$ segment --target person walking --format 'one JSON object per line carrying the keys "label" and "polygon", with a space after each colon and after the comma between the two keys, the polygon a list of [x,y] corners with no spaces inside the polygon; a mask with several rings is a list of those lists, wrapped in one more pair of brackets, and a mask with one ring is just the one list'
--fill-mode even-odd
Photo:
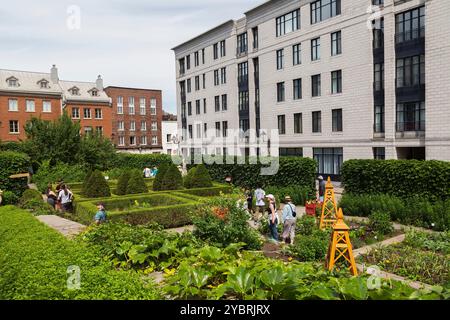
{"label": "person walking", "polygon": [[279,220],[278,221],[278,216],[277,212],[276,203],[275,197],[271,194],[270,194],[266,197],[269,201],[269,207],[268,205],[269,211],[269,227],[271,236],[271,240],[276,243],[278,243],[278,232],[277,228]]}
{"label": "person walking", "polygon": [[64,212],[72,212],[73,207],[72,203],[73,197],[73,193],[69,190],[65,184],[64,183],[61,187],[61,190],[58,195],[58,200],[61,204],[62,210]]}
{"label": "person walking", "polygon": [[325,190],[326,188],[326,183],[323,177],[321,176],[318,177],[319,183],[319,199],[322,204],[324,201]]}
{"label": "person walking", "polygon": [[266,205],[265,200],[264,202],[265,195],[266,195],[264,190],[263,190],[260,185],[255,191],[254,195],[256,200],[256,209],[254,214],[254,218],[255,222],[259,221],[264,213]]}
{"label": "person walking", "polygon": [[252,190],[247,189],[245,193],[246,197],[247,205],[247,210],[250,212],[248,213],[253,213],[253,195],[251,191]]}
{"label": "person walking", "polygon": [[52,184],[48,184],[46,191],[47,201],[47,203],[53,207],[54,210],[56,207],[57,200],[57,196],[54,191],[53,193]]}
{"label": "person walking", "polygon": [[144,178],[150,178],[151,176],[151,169],[147,167],[145,167],[143,171]]}
{"label": "person walking", "polygon": [[297,215],[295,206],[292,202],[291,196],[285,196],[285,205],[282,212],[283,232],[281,237],[285,243],[290,244],[294,243],[296,223],[296,219]]}
{"label": "person walking", "polygon": [[98,210],[94,218],[96,224],[98,225],[106,222],[106,219],[107,217],[105,208],[103,204],[98,204],[97,207]]}

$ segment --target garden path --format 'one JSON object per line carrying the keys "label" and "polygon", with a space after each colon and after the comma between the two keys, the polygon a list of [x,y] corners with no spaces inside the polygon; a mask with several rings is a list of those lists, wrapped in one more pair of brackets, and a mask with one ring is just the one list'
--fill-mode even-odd
{"label": "garden path", "polygon": [[62,234],[66,237],[71,238],[77,235],[85,230],[86,226],[70,220],[65,219],[55,215],[44,215],[35,217],[40,221],[53,229],[54,229]]}

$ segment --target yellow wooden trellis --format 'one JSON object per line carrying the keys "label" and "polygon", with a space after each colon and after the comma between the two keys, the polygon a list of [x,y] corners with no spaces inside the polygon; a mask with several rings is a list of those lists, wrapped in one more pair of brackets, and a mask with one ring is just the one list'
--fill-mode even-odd
{"label": "yellow wooden trellis", "polygon": [[355,277],[358,273],[352,249],[352,246],[349,235],[349,228],[343,219],[344,219],[343,213],[341,208],[340,208],[337,215],[337,221],[333,226],[333,230],[327,260],[327,267],[330,271],[334,268],[336,264],[342,262],[349,265],[349,270]]}
{"label": "yellow wooden trellis", "polygon": [[326,186],[325,190],[324,201],[322,205],[322,212],[320,222],[320,229],[324,229],[332,226],[336,221],[337,210],[337,206],[335,198],[334,187],[331,182],[331,178],[329,176]]}

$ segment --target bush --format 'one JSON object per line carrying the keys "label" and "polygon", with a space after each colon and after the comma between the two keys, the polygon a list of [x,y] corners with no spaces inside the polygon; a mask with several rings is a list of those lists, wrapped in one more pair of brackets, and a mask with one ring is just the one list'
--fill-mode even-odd
{"label": "bush", "polygon": [[169,167],[169,164],[163,163],[159,168],[153,183],[153,190],[156,191],[161,191],[164,178],[165,175]]}
{"label": "bush", "polygon": [[3,198],[2,205],[14,205],[18,203],[19,198],[14,192],[10,191],[7,191],[3,193],[2,198]]}
{"label": "bush", "polygon": [[346,192],[356,194],[387,194],[404,199],[417,196],[416,197],[433,202],[440,200],[446,200],[450,198],[450,162],[432,161],[400,160],[379,161],[377,160],[349,160],[344,163],[342,169],[342,177]]}
{"label": "bush", "polygon": [[297,220],[296,225],[296,233],[300,235],[312,235],[313,232],[316,225],[316,221],[315,217],[305,215]]}
{"label": "bush", "polygon": [[171,164],[172,160],[171,156],[164,154],[137,154],[119,153],[112,163],[111,168],[122,168],[143,170],[146,167],[152,168],[153,167],[160,167],[164,164]]}
{"label": "bush", "polygon": [[307,187],[296,185],[298,186],[294,186],[280,187],[274,186],[270,186],[265,189],[266,194],[272,194],[275,196],[277,203],[283,202],[285,197],[289,195],[292,199],[292,202],[296,205],[304,206],[307,201],[311,199],[315,199],[315,193],[313,188]]}
{"label": "bush", "polygon": [[34,216],[47,215],[54,215],[56,212],[51,205],[45,202],[41,199],[37,200],[38,199],[32,199],[21,205],[21,208],[24,209],[29,210]]}
{"label": "bush", "polygon": [[[121,299],[127,300],[142,299],[156,299],[160,297],[154,285],[143,282],[140,275],[133,272],[113,270],[111,263],[100,258],[98,250],[79,242],[67,240],[59,233],[44,225],[33,217],[27,212],[10,206],[0,208],[0,272],[0,300],[97,300],[102,299],[106,300]],[[81,271],[81,285],[79,290],[69,290],[67,285],[68,281],[68,266],[78,266]]]}
{"label": "bush", "polygon": [[[213,185],[211,177],[208,171],[204,165],[200,163],[195,169],[192,175],[192,176],[189,189],[190,188],[197,188],[212,187]],[[191,172],[194,168],[190,170]]]}
{"label": "bush", "polygon": [[142,174],[139,170],[132,170],[130,173],[128,183],[127,182],[126,194],[135,194],[146,193],[148,192],[148,188],[145,182],[144,178]]}
{"label": "bush", "polygon": [[88,198],[93,198],[110,197],[111,195],[110,189],[108,184],[107,182],[100,171],[96,170],[92,174],[85,185],[83,185],[83,192],[84,190],[83,196],[84,196]]}
{"label": "bush", "polygon": [[369,227],[374,231],[380,234],[385,235],[392,233],[394,229],[393,224],[391,221],[389,213],[378,211],[376,211],[369,216]]}
{"label": "bush", "polygon": [[330,235],[329,231],[314,230],[314,231],[311,235],[301,236],[296,236],[294,245],[288,247],[287,252],[300,261],[306,262],[307,261],[323,261],[325,258],[329,247]]}
{"label": "bush", "polygon": [[19,200],[19,206],[21,206],[21,207],[30,201],[34,200],[38,201],[43,202],[43,198],[41,193],[39,191],[31,189],[27,189],[22,195]]}
{"label": "bush", "polygon": [[64,163],[58,163],[55,165],[51,165],[49,161],[44,161],[40,167],[35,175],[33,175],[33,180],[36,184],[39,191],[45,192],[48,184],[52,184],[56,182],[61,178],[65,183],[76,182],[83,182],[88,175],[84,167],[80,165],[71,165]]}
{"label": "bush", "polygon": [[20,196],[27,187],[27,178],[15,179],[8,178],[12,175],[22,173],[27,173],[31,164],[30,158],[26,154],[9,151],[0,151],[0,190],[13,192],[16,196]]}
{"label": "bush", "polygon": [[164,176],[163,181],[161,186],[161,190],[178,190],[182,188],[183,184],[183,179],[181,174],[178,168],[174,164],[170,164]]}
{"label": "bush", "polygon": [[118,180],[117,187],[115,193],[117,195],[126,195],[127,193],[128,183],[130,179],[131,176],[130,171],[126,170],[122,172]]}
{"label": "bush", "polygon": [[194,167],[190,169],[185,177],[184,176],[183,183],[184,187],[188,189],[192,188],[194,176],[195,176],[195,172],[197,169],[197,167]]}

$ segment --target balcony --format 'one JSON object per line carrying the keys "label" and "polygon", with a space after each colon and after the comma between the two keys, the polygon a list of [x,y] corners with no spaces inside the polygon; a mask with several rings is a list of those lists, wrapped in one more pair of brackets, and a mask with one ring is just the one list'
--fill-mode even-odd
{"label": "balcony", "polygon": [[409,56],[424,54],[425,52],[425,27],[415,29],[395,34],[396,54],[397,58],[401,58]]}
{"label": "balcony", "polygon": [[[398,103],[402,103],[412,101],[425,101],[426,90],[425,89],[425,84],[418,84],[414,85],[401,87],[397,87],[396,90],[396,98]],[[396,78],[396,82],[397,84],[397,80]]]}
{"label": "balcony", "polygon": [[238,59],[244,57],[246,57],[248,55],[248,51],[247,47],[238,47],[236,51],[236,58]]}
{"label": "balcony", "polygon": [[411,139],[423,137],[425,136],[425,121],[409,121],[405,122],[397,122],[396,125],[396,138],[413,138]]}

